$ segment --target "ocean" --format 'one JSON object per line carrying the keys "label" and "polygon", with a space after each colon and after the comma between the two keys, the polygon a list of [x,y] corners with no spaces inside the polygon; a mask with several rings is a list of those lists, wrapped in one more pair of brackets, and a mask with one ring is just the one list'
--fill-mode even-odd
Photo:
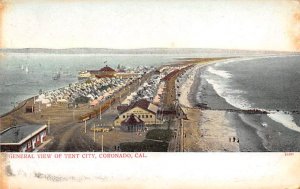
{"label": "ocean", "polygon": [[[24,54],[10,53],[0,57],[0,115],[1,115],[13,109],[17,104],[26,99],[38,94],[40,90],[46,91],[68,86],[68,84],[73,83],[78,81],[78,72],[88,70],[99,69],[107,65],[115,69],[119,65],[133,68],[139,66],[153,66],[175,62],[177,58],[184,58],[188,56],[177,55],[170,56],[166,55],[113,55],[91,54],[74,55],[44,54]],[[53,78],[59,71],[61,74],[60,80],[53,80]]]}
{"label": "ocean", "polygon": [[205,67],[198,76],[200,80],[196,100],[200,103],[205,103],[212,109],[220,110],[243,109],[241,110],[254,109],[267,110],[269,114],[256,115],[231,112],[227,112],[227,117],[237,130],[240,140],[240,151],[300,151],[300,56],[287,56],[285,57],[253,58],[242,58],[234,60],[227,60]]}
{"label": "ocean", "polygon": [[[94,69],[99,69],[106,65],[115,68],[119,65],[133,68],[139,66],[154,66],[176,62],[181,58],[198,58],[217,57],[240,56],[246,55],[250,56],[252,55],[245,52],[245,54],[240,53],[216,52],[206,51],[200,54],[199,53],[181,54],[57,54],[35,53],[12,53],[0,54],[0,115],[12,110],[14,106],[24,100],[38,94],[41,88],[43,91],[56,89],[78,81],[77,77],[79,71],[82,71]],[[59,72],[61,72],[61,78],[58,80],[51,79]],[[252,56],[258,56],[255,52]],[[26,70],[27,67],[28,73]]]}

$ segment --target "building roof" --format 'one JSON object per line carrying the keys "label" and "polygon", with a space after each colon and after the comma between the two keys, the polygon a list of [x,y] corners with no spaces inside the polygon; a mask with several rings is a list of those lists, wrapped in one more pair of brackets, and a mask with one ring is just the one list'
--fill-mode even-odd
{"label": "building roof", "polygon": [[151,103],[145,99],[141,99],[137,101],[128,106],[124,105],[125,106],[118,106],[117,109],[119,112],[121,114],[133,108],[138,107],[143,109],[147,111],[149,111],[155,114],[157,113],[158,107],[155,105]]}
{"label": "building roof", "polygon": [[139,125],[144,124],[144,121],[139,118],[133,114],[131,114],[128,118],[121,122],[122,127],[123,126],[132,125]]}
{"label": "building roof", "polygon": [[103,75],[97,75],[99,74],[95,75],[95,77],[100,78],[111,78],[115,77],[109,74],[103,74],[105,75],[101,74]]}
{"label": "building roof", "polygon": [[99,71],[106,72],[117,72],[115,70],[110,67],[106,65],[106,66],[100,69]]}
{"label": "building roof", "polygon": [[1,132],[0,137],[0,144],[21,144],[34,135],[38,133],[44,129],[47,128],[47,125],[25,125],[21,126],[17,126],[11,127]]}
{"label": "building roof", "polygon": [[121,112],[119,113],[124,112],[128,109],[128,107],[130,106],[126,105],[122,105],[117,107],[118,112]]}
{"label": "building roof", "polygon": [[121,73],[125,73],[127,72],[123,69],[118,69],[118,72]]}
{"label": "building roof", "polygon": [[141,99],[137,101],[133,104],[133,107],[139,107],[143,109],[148,110],[148,109],[150,102],[145,99]]}
{"label": "building roof", "polygon": [[149,110],[154,113],[157,113],[158,111],[158,106],[154,104],[150,103],[148,107],[148,111]]}

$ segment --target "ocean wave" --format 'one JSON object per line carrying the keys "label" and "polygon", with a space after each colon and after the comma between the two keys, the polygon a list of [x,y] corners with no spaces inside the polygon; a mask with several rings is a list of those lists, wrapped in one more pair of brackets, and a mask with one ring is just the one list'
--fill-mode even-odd
{"label": "ocean wave", "polygon": [[292,130],[299,132],[300,132],[300,128],[294,121],[294,120],[293,116],[282,111],[278,111],[280,112],[273,112],[269,114],[268,113],[268,118],[269,117],[276,122],[277,122]]}
{"label": "ocean wave", "polygon": [[232,73],[231,75],[229,72],[222,70],[217,70],[210,66],[207,68],[207,72],[208,71],[211,73],[222,77],[228,79],[232,77]]}
{"label": "ocean wave", "polygon": [[263,132],[261,131],[263,130],[265,126],[262,125],[262,123],[261,123],[261,127],[256,121],[249,119],[250,118],[246,115],[244,114],[238,114],[238,115],[242,122],[255,129],[258,136],[262,141],[263,146],[266,150],[271,151],[273,151],[269,148],[268,143],[268,142]]}
{"label": "ocean wave", "polygon": [[268,58],[281,57],[283,56],[256,56],[254,57],[235,58],[221,61],[219,61],[213,66],[218,67],[229,63],[236,62],[240,62],[252,60],[264,59]]}
{"label": "ocean wave", "polygon": [[[250,102],[243,98],[242,96],[244,92],[243,91],[231,89],[227,84],[219,82],[213,79],[206,79],[207,82],[212,85],[213,88],[219,96],[223,98],[229,104],[237,108],[242,110],[253,109],[251,106]],[[300,132],[300,128],[294,121],[294,119],[292,115],[288,113],[281,111],[277,111],[279,112],[264,109],[260,108],[255,108],[262,111],[266,111],[270,112],[268,115],[268,117],[277,122],[290,129],[295,131]]]}
{"label": "ocean wave", "polygon": [[219,82],[213,79],[206,79],[207,82],[212,85],[213,88],[220,97],[224,98],[227,103],[239,109],[244,110],[251,109],[251,104],[245,99],[241,96],[246,92],[239,90],[231,89],[227,84],[223,83],[222,84]]}

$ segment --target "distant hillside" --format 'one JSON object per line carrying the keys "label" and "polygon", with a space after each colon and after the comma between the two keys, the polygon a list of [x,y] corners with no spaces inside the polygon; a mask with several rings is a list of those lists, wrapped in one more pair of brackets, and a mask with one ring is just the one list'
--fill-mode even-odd
{"label": "distant hillside", "polygon": [[80,48],[58,49],[35,48],[22,48],[20,49],[0,49],[0,52],[5,53],[35,53],[58,54],[190,54],[213,53],[218,53],[233,54],[237,55],[239,54],[248,55],[271,54],[298,54],[300,53],[292,52],[270,51],[258,51],[238,50],[234,50],[214,49],[210,49],[188,48],[152,48],[130,49],[117,49],[95,48]]}

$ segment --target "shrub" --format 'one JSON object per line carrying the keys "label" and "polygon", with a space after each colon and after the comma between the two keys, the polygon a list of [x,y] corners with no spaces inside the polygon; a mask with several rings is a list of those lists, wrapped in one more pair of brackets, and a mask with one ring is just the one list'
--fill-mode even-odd
{"label": "shrub", "polygon": [[168,148],[168,143],[164,142],[160,142],[147,140],[142,141],[144,142],[131,142],[121,143],[120,145],[121,151],[126,152],[167,152]]}
{"label": "shrub", "polygon": [[147,132],[146,137],[147,139],[160,140],[167,142],[169,142],[171,140],[173,133],[173,131],[168,129],[167,130],[165,129],[154,129]]}

